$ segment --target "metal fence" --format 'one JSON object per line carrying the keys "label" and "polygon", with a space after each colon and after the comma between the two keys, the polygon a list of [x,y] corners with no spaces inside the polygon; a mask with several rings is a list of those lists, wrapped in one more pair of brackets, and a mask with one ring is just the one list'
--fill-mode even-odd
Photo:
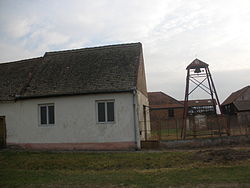
{"label": "metal fence", "polygon": [[[215,137],[235,135],[250,135],[250,119],[249,115],[245,117],[233,116],[222,115],[212,116],[205,116],[199,115],[201,116],[192,116],[188,117],[186,124],[185,139],[206,138],[211,137]],[[183,128],[183,119],[181,118],[179,119],[168,119],[164,120],[150,121],[151,130],[142,129],[141,134],[145,140],[180,140],[184,138],[181,135]]]}

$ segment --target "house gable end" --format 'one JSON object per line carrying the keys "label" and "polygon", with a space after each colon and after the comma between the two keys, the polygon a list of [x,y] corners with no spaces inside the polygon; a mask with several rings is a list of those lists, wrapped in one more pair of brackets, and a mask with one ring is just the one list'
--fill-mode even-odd
{"label": "house gable end", "polygon": [[138,70],[137,68],[137,73],[136,88],[142,93],[146,96],[148,96],[147,90],[146,79],[144,64],[143,56],[142,51],[141,51],[139,59]]}

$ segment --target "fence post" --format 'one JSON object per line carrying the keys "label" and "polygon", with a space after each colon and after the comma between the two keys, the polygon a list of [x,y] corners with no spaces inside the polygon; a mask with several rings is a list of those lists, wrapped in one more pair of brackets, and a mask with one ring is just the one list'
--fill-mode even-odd
{"label": "fence post", "polygon": [[176,119],[175,120],[176,133],[176,138],[178,141],[178,125],[177,124],[178,120]]}
{"label": "fence post", "polygon": [[221,131],[221,127],[219,121],[219,116],[218,115],[214,116],[216,117],[216,121],[219,132],[219,136],[221,137],[222,136]]}
{"label": "fence post", "polygon": [[248,119],[246,114],[243,114],[243,120],[245,128],[245,135],[247,135],[248,129],[248,124],[247,126],[248,122],[247,124]]}
{"label": "fence post", "polygon": [[248,123],[247,121],[247,134],[250,134],[250,117],[249,120],[247,118]]}
{"label": "fence post", "polygon": [[208,115],[207,119],[206,123],[207,123],[208,130],[209,130],[212,138],[214,136],[213,133],[212,120],[210,115],[209,117]]}
{"label": "fence post", "polygon": [[1,147],[5,148],[6,146],[6,127],[5,116],[0,116],[0,149]]}
{"label": "fence post", "polygon": [[237,114],[236,118],[237,116],[237,124],[239,125],[240,131],[240,135],[242,135],[242,125],[239,119],[239,115]]}
{"label": "fence post", "polygon": [[158,141],[161,141],[161,126],[160,121],[157,121],[157,126],[158,124],[157,128],[158,126]]}
{"label": "fence post", "polygon": [[227,135],[230,136],[231,135],[230,122],[230,116],[229,115],[225,115],[224,117],[226,120],[226,121]]}
{"label": "fence post", "polygon": [[195,117],[192,117],[193,131],[193,138],[196,138],[197,134],[196,136],[197,133],[196,127],[197,128],[196,126]]}
{"label": "fence post", "polygon": [[146,107],[147,106],[143,105],[143,109],[144,119],[144,128],[145,136],[144,134],[145,138],[145,141],[147,141],[147,128],[146,115]]}

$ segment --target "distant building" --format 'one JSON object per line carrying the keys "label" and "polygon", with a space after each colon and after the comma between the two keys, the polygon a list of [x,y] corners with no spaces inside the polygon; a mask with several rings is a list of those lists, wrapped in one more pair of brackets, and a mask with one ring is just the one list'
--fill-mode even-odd
{"label": "distant building", "polygon": [[[150,118],[152,121],[157,120],[164,120],[172,118],[182,118],[183,116],[184,105],[184,101],[179,101],[168,95],[162,92],[149,92],[148,95],[150,110]],[[189,100],[188,103],[189,109],[188,111],[189,115],[211,115],[216,113],[214,109],[212,99],[201,99],[197,100]]]}
{"label": "distant building", "polygon": [[250,111],[250,86],[247,86],[243,88],[235,92],[234,92],[221,104],[222,110],[224,114],[235,115],[240,112],[245,112]]}
{"label": "distant building", "polygon": [[182,118],[183,114],[183,104],[179,101],[168,95],[162,92],[149,92],[148,95],[150,110],[150,118],[152,121],[157,120],[165,120],[171,118]]}
{"label": "distant building", "polygon": [[[200,99],[198,100],[189,100],[188,103],[189,111],[188,109],[188,114],[191,115],[198,115],[196,114],[205,115],[211,115],[216,114],[215,109],[214,110],[212,99]],[[214,100],[215,105],[216,104],[216,100]],[[183,103],[184,105],[184,101],[180,101]]]}
{"label": "distant building", "polygon": [[162,92],[150,92],[149,91],[148,96],[150,111],[150,122],[151,130],[158,130],[161,123],[159,125],[159,122],[166,122],[168,119],[169,124],[167,125],[170,127],[175,128],[176,124],[173,122],[177,119],[181,119],[183,115],[183,104],[182,104],[177,100],[170,96]]}
{"label": "distant building", "polygon": [[[193,119],[197,127],[202,128],[207,128],[207,120],[208,116],[215,115],[216,113],[216,108],[215,110],[213,104],[216,104],[216,102],[215,98],[213,103],[212,99],[199,99],[197,100],[189,100],[188,103],[188,116],[190,116],[192,120],[193,117],[195,119]],[[184,104],[184,101],[181,102]]]}
{"label": "distant building", "polygon": [[[183,116],[184,108],[184,101],[179,101],[168,95],[162,92],[149,92],[148,95],[150,110],[151,129],[153,130],[157,130],[159,125],[158,121],[159,122],[163,122],[161,126],[165,125],[164,122],[168,122],[167,123],[168,128],[174,128],[177,126],[181,126]],[[203,99],[199,100],[189,100],[188,105],[189,106],[188,115],[192,117],[199,126],[202,127],[206,126],[206,122],[207,116],[211,115],[216,114],[215,110],[214,109],[212,99]],[[189,123],[188,121],[188,125],[189,127]],[[215,103],[216,105],[216,100]]]}
{"label": "distant building", "polygon": [[249,124],[250,120],[250,86],[246,86],[246,87],[234,92],[223,102],[221,106],[222,108],[222,113],[225,114],[232,116],[236,116],[238,120],[238,122],[242,124],[242,123]]}

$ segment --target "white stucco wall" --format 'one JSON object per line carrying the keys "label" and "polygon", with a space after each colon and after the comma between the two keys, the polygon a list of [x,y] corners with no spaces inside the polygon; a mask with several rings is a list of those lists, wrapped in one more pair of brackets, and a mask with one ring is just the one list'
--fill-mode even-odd
{"label": "white stucco wall", "polygon": [[[75,96],[59,97],[21,100],[11,103],[0,103],[0,116],[6,116],[7,138],[7,143],[91,143],[114,142],[135,142],[133,103],[133,93],[119,93],[117,94],[102,94]],[[109,100],[115,100],[115,122],[105,124],[97,123],[96,110],[96,100]],[[39,126],[38,104],[54,103],[55,107],[55,126],[43,127]]]}
{"label": "white stucco wall", "polygon": [[[139,91],[137,91],[137,97],[138,103],[137,110],[139,122],[140,132],[140,136],[141,140],[145,140],[145,133],[147,133],[147,138],[149,138],[151,133],[150,121],[149,108],[149,103],[148,99],[144,94]],[[144,119],[144,114],[143,105],[147,106],[146,107],[146,126],[145,128]]]}

